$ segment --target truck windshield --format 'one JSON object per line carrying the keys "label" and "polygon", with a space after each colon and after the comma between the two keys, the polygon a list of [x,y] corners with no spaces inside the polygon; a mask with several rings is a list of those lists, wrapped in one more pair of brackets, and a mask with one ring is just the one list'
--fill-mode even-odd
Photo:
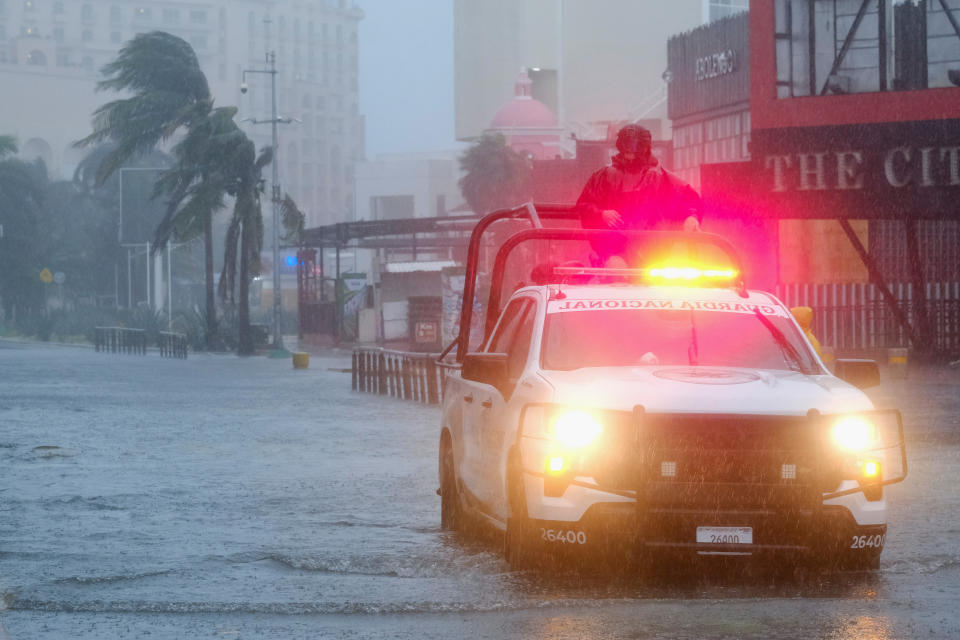
{"label": "truck windshield", "polygon": [[753,313],[736,313],[694,310],[634,309],[595,309],[547,314],[542,354],[544,369],[569,370],[585,367],[658,365],[697,365],[789,370],[811,373],[822,372],[808,346],[788,319],[777,315],[758,316]]}

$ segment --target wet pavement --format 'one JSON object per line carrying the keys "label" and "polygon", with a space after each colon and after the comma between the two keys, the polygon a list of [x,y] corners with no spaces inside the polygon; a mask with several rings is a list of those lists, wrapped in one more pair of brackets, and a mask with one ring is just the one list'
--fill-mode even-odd
{"label": "wet pavement", "polygon": [[904,413],[911,470],[906,483],[892,487],[890,526],[879,572],[868,574],[729,575],[721,571],[654,582],[629,575],[580,576],[509,572],[493,542],[458,539],[440,530],[436,477],[437,408],[351,392],[346,356],[313,357],[308,371],[294,371],[288,360],[191,354],[188,361],[100,354],[89,349],[0,343],[0,638],[459,638],[895,638],[960,636],[960,498],[954,479],[960,466],[960,370],[923,370],[904,383],[888,382],[870,393],[880,406],[899,406]]}

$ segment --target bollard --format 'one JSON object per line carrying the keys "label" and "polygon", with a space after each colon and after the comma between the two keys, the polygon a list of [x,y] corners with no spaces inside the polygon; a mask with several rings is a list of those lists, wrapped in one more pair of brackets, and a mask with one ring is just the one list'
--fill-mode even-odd
{"label": "bollard", "polygon": [[377,390],[380,395],[387,395],[386,356],[381,352],[378,356],[378,364],[377,368],[378,376],[378,388]]}
{"label": "bollard", "polygon": [[406,400],[411,399],[411,375],[409,363],[409,358],[404,357],[401,364],[402,374],[402,398]]}
{"label": "bollard", "polygon": [[358,353],[355,349],[352,354],[352,365],[351,370],[352,390],[357,392],[358,388]]}
{"label": "bollard", "polygon": [[908,348],[890,348],[888,351],[888,368],[890,379],[907,379],[908,355]]}
{"label": "bollard", "polygon": [[427,377],[427,400],[429,404],[438,404],[439,402],[437,383],[437,376],[436,365],[432,357],[426,361]]}
{"label": "bollard", "polygon": [[309,365],[309,353],[303,352],[293,352],[292,357],[293,369],[307,369]]}
{"label": "bollard", "polygon": [[392,386],[393,390],[392,397],[401,398],[401,383],[400,362],[398,356],[392,356],[392,370],[393,382]]}

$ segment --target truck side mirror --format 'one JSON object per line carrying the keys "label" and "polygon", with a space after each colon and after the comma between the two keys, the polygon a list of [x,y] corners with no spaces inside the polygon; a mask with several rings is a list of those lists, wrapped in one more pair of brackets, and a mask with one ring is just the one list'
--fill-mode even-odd
{"label": "truck side mirror", "polygon": [[502,392],[509,386],[508,369],[508,356],[504,353],[479,353],[467,353],[464,357],[461,376],[465,379],[485,383],[495,387]]}
{"label": "truck side mirror", "polygon": [[880,384],[879,368],[877,362],[873,360],[863,359],[837,359],[835,363],[835,375],[839,378],[861,389],[864,389],[876,386]]}

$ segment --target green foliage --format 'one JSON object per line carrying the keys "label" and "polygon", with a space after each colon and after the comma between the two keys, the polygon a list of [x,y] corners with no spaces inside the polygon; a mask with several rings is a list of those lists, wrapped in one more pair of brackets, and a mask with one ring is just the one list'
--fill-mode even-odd
{"label": "green foliage", "polygon": [[458,183],[465,200],[475,213],[482,215],[494,210],[516,206],[530,200],[531,190],[531,170],[528,161],[522,156],[511,149],[501,134],[483,136],[477,143],[465,151],[460,160],[461,168],[465,173]]}
{"label": "green foliage", "polygon": [[0,160],[0,223],[3,227],[3,236],[0,240],[0,297],[6,317],[16,317],[19,323],[42,310],[43,298],[43,284],[39,278],[43,260],[40,243],[44,230],[41,224],[41,210],[46,196],[47,184],[46,169],[42,161],[28,163],[15,158]]}
{"label": "green foliage", "polygon": [[154,345],[158,343],[160,331],[165,331],[167,326],[166,321],[166,316],[161,312],[145,306],[140,306],[132,310],[134,311],[127,317],[124,326],[131,328],[142,329],[147,333],[147,345]]}
{"label": "green foliage", "polygon": [[67,311],[61,310],[52,311],[40,322],[36,336],[45,341],[52,340],[59,342],[75,342],[86,341],[92,343],[94,339],[94,328],[98,326],[117,326],[117,314],[115,309],[101,308],[84,305]]}
{"label": "green foliage", "polygon": [[15,154],[18,150],[16,138],[10,135],[0,135],[0,159],[7,155]]}

